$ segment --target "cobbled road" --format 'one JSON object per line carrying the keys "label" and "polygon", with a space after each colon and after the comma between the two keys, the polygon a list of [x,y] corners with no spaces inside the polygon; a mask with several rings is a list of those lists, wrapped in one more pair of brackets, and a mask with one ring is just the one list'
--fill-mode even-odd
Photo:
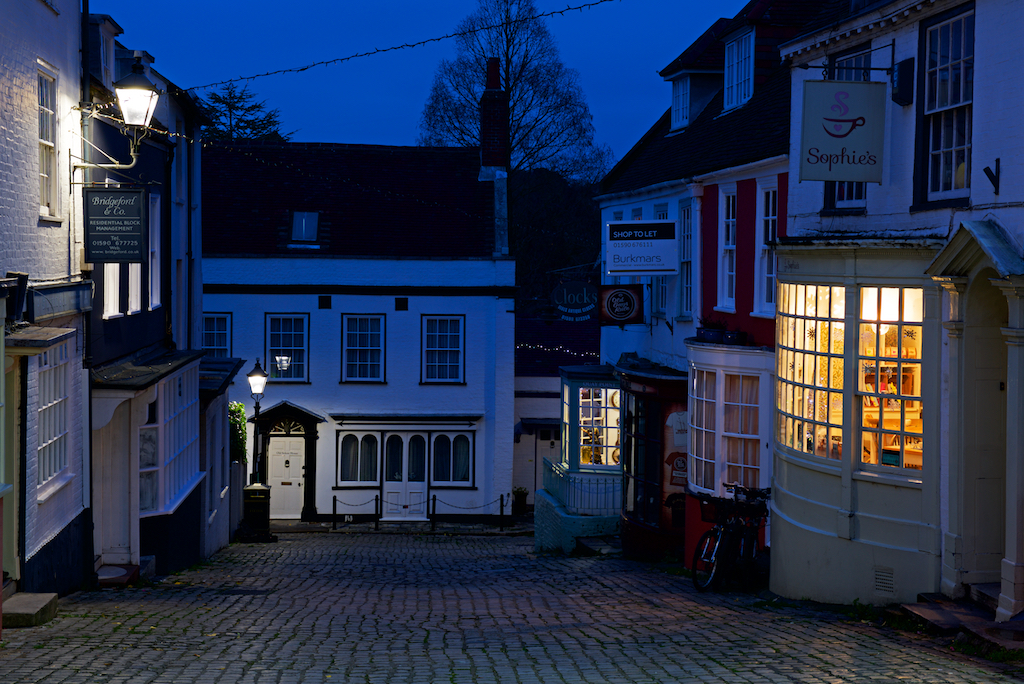
{"label": "cobbled road", "polygon": [[687,578],[656,566],[617,558],[535,555],[529,537],[380,534],[290,533],[275,544],[234,544],[201,566],[140,588],[81,592],[61,600],[57,619],[42,627],[4,630],[0,659],[0,683],[261,683],[362,682],[387,684],[469,682],[521,683],[820,682],[1015,682],[1018,670],[955,654],[940,639],[886,629],[801,603],[783,604],[745,593],[697,594]]}

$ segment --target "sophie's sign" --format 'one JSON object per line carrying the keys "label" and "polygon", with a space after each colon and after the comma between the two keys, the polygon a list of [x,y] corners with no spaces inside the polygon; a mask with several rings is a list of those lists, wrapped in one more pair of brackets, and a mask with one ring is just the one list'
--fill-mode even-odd
{"label": "sophie's sign", "polygon": [[882,156],[884,141],[886,82],[805,81],[801,138],[800,180],[882,182]]}
{"label": "sophie's sign", "polygon": [[606,251],[606,273],[614,276],[633,275],[675,275],[679,273],[679,243],[677,237],[676,223],[668,221],[623,221],[607,223],[605,239]]}
{"label": "sophie's sign", "polygon": [[146,232],[145,191],[140,189],[117,189],[85,188],[84,193],[86,239],[85,243],[86,261],[90,263],[125,262],[143,262],[146,251]]}

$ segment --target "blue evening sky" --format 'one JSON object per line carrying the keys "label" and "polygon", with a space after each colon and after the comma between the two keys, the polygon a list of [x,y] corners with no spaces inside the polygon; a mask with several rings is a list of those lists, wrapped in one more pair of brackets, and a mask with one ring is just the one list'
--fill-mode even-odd
{"label": "blue evening sky", "polygon": [[[264,0],[178,0],[172,4],[117,0],[90,0],[90,12],[110,15],[125,30],[119,41],[130,49],[143,49],[155,57],[155,69],[182,88],[291,68],[417,42],[453,33],[459,21],[477,8],[477,0],[307,0],[292,3]],[[617,162],[670,105],[670,85],[656,73],[675,58],[719,16],[733,17],[745,3],[741,0],[611,0],[595,6],[545,19],[565,65],[578,71],[592,113],[598,141],[611,147]],[[422,45],[295,72],[262,77],[249,82],[250,89],[270,107],[280,109],[285,131],[296,131],[293,140],[414,146],[421,114],[438,60],[455,56],[454,39]],[[584,5],[594,0],[534,0],[540,13]]]}

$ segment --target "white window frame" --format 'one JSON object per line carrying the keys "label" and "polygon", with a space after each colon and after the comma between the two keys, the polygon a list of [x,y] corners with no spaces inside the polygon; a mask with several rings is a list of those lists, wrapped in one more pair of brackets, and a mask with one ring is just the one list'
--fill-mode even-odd
{"label": "white window frame", "polygon": [[39,180],[40,216],[55,217],[59,215],[57,187],[59,177],[58,154],[58,143],[59,117],[57,109],[58,89],[58,73],[39,62],[37,76],[37,86],[39,165]]}
{"label": "white window frame", "polygon": [[[737,483],[747,487],[761,488],[765,484],[763,476],[765,455],[761,449],[760,420],[761,375],[755,373],[723,372],[721,379],[722,429],[721,434],[722,456],[724,468],[723,477],[725,482],[731,484]],[[755,382],[753,402],[744,401],[743,390],[744,382]],[[730,378],[736,378],[740,384],[740,396],[730,399],[728,395]],[[747,447],[747,453],[756,454],[757,465],[744,462],[742,456],[744,452],[743,446]],[[730,454],[729,444],[740,444],[739,459]],[[753,418],[752,432],[743,428],[750,425],[749,417],[752,412]],[[755,473],[753,480],[742,476],[751,472]],[[737,429],[729,430],[731,422]],[[740,478],[732,477],[736,473],[740,473]]]}
{"label": "white window frame", "polygon": [[[861,82],[870,80],[871,54],[870,47],[863,50],[845,55],[836,58],[832,68],[834,80],[841,81]],[[831,207],[826,204],[826,208],[842,209],[861,208],[866,207],[866,183],[862,181],[834,181],[826,184],[826,191],[831,193],[830,201]]]}
{"label": "white window frame", "polygon": [[677,129],[682,128],[688,125],[689,119],[690,80],[689,76],[684,76],[672,81],[672,100],[671,129]]}
{"label": "white window frame", "polygon": [[107,262],[102,264],[103,280],[104,284],[103,297],[103,319],[111,319],[119,317],[123,315],[120,308],[120,294],[121,264],[114,262]]}
{"label": "white window frame", "polygon": [[[442,431],[431,433],[429,441],[429,448],[428,469],[430,485],[434,487],[471,487],[474,483],[475,461],[475,432],[456,432]],[[466,444],[468,461],[465,472],[456,470],[456,442]],[[443,468],[444,463],[441,459],[439,445],[442,439],[448,439],[448,455],[447,468]],[[443,469],[445,473],[439,473]]]}
{"label": "white window frame", "polygon": [[[174,511],[203,476],[199,454],[199,364],[195,363],[157,383],[156,422],[142,426],[139,430],[140,449],[139,486],[140,518]],[[148,431],[153,431],[147,438],[155,441],[155,463],[144,465],[141,459],[144,441],[143,436]]]}
{"label": "white window frame", "polygon": [[720,198],[719,241],[719,308],[732,312],[735,311],[736,287],[736,271],[737,229],[738,199],[735,184],[721,187]]}
{"label": "white window frame", "polygon": [[756,252],[757,256],[754,305],[756,313],[764,315],[774,315],[775,307],[777,272],[775,251],[773,245],[777,238],[778,222],[778,196],[777,179],[759,180],[757,191],[757,213],[758,221],[756,233]]}
{"label": "white window frame", "polygon": [[[926,150],[924,166],[927,199],[931,201],[966,197],[970,197],[973,102],[974,36],[974,10],[972,9],[925,28],[925,54],[923,68],[925,72],[924,118],[922,129]],[[932,64],[930,47],[934,38],[941,38],[944,29],[948,35],[957,23],[961,28],[958,60],[951,49],[944,62]],[[932,130],[936,126],[943,128],[948,121],[954,140],[949,140],[941,133],[938,148],[934,147]],[[959,73],[959,92],[954,92],[951,75],[946,84],[935,85],[940,81],[942,73]],[[963,126],[963,140],[955,139],[958,123]],[[971,74],[970,88],[964,76],[965,72]],[[969,25],[971,34],[968,41],[966,29]],[[962,178],[959,168],[963,166]]]}
{"label": "white window frame", "polygon": [[149,234],[148,238],[149,266],[149,310],[158,309],[162,304],[161,239],[161,195],[149,194]]}
{"label": "white window frame", "polygon": [[[380,478],[384,438],[379,432],[353,431],[338,431],[336,444],[337,462],[336,481],[339,486],[376,486]],[[354,476],[346,478],[343,450],[349,438],[354,439],[357,447],[355,469]]]}
{"label": "white window frame", "polygon": [[[421,320],[421,384],[461,384],[465,382],[466,333],[465,329],[466,315],[422,315]],[[442,363],[439,355],[449,355],[454,351],[457,355],[457,361],[453,363],[449,360]],[[450,344],[453,340],[457,341],[457,347],[440,346],[439,334],[445,336],[445,341]],[[449,330],[441,332],[432,323],[447,322]],[[458,322],[458,332],[450,333],[451,322]],[[439,377],[436,371],[442,367],[446,369],[445,377]],[[454,371],[458,377],[449,376]]]}
{"label": "white window frame", "polygon": [[[307,382],[309,375],[309,345],[310,341],[309,314],[301,313],[267,313],[265,323],[265,344],[267,367],[271,382]],[[277,356],[289,356],[289,366],[283,371],[276,360]],[[295,332],[295,321],[302,321],[302,332]],[[286,321],[291,323],[291,330],[285,330],[283,325]],[[295,338],[301,334],[301,340],[297,344]],[[280,322],[279,329],[275,330],[275,322]]]}
{"label": "white window frame", "polygon": [[[689,386],[689,433],[690,437],[688,470],[689,474],[689,484],[697,490],[707,492],[716,492],[719,471],[716,453],[718,410],[718,378],[716,369],[700,368],[691,363]],[[716,384],[708,390],[709,377]]]}
{"label": "white window frame", "polygon": [[692,204],[687,200],[686,202],[680,202],[679,209],[681,242],[680,295],[679,311],[682,316],[692,316],[693,282],[693,247],[692,214]]}
{"label": "white window frame", "polygon": [[71,384],[70,369],[70,341],[65,341],[39,354],[37,358],[37,486],[42,487],[52,482],[56,482],[69,472],[70,435],[69,397]]}
{"label": "white window frame", "polygon": [[[202,348],[213,353],[208,354],[213,357],[230,357],[232,340],[232,313],[203,313]],[[223,335],[224,344],[209,344],[211,335],[216,336]],[[223,330],[219,329],[222,322]],[[214,338],[214,342],[219,341]]]}
{"label": "white window frame", "polygon": [[[385,369],[386,351],[386,317],[382,314],[342,314],[342,382],[383,382],[386,377]],[[366,329],[351,330],[351,325],[359,325],[366,322]],[[373,352],[377,353],[376,360],[373,360]],[[376,322],[376,330],[371,329]]]}
{"label": "white window frame", "polygon": [[295,211],[293,214],[293,224],[291,237],[292,241],[303,242],[316,242],[318,235],[318,222],[319,212],[307,212]]}
{"label": "white window frame", "polygon": [[754,63],[754,31],[750,30],[727,43],[725,53],[725,94],[724,109],[728,110],[740,106],[749,100],[753,91]]}

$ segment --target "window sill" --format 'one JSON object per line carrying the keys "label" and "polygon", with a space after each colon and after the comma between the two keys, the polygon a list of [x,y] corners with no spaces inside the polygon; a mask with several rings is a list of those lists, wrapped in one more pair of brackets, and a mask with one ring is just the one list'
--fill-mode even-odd
{"label": "window sill", "polygon": [[866,207],[851,207],[849,208],[824,208],[819,212],[819,216],[824,217],[849,216],[862,216],[867,214]]}
{"label": "window sill", "polygon": [[693,322],[693,317],[689,314],[685,314],[675,317],[675,322]]}
{"label": "window sill", "polygon": [[908,212],[915,213],[926,211],[949,208],[965,208],[970,207],[970,196],[966,197],[953,198],[930,201],[918,202],[910,206]]}
{"label": "window sill", "polygon": [[422,386],[465,386],[467,383],[464,381],[437,381],[421,380],[419,384]]}
{"label": "window sill", "polygon": [[721,313],[736,314],[735,306],[731,307],[723,306],[714,306],[713,310]]}
{"label": "window sill", "polygon": [[748,314],[753,318],[757,318],[770,320],[774,320],[776,316],[774,311],[770,312],[760,311],[755,311]]}
{"label": "window sill", "polygon": [[51,498],[75,478],[75,473],[66,472],[56,476],[47,482],[37,488],[37,504],[41,505]]}
{"label": "window sill", "polygon": [[386,385],[388,381],[377,379],[352,379],[342,378],[339,382],[339,384],[359,385]]}
{"label": "window sill", "polygon": [[454,483],[456,484],[448,483],[433,483],[429,486],[431,490],[477,490],[476,486],[469,483],[462,484]]}
{"label": "window sill", "polygon": [[860,481],[878,483],[898,487],[903,487],[915,489],[923,489],[923,480],[909,475],[904,475],[900,473],[896,472],[889,473],[885,472],[878,472],[871,470],[855,470],[852,474],[852,479]]}
{"label": "window sill", "polygon": [[45,214],[39,214],[39,221],[45,223],[55,224],[56,225],[63,224],[64,220],[62,217]]}

